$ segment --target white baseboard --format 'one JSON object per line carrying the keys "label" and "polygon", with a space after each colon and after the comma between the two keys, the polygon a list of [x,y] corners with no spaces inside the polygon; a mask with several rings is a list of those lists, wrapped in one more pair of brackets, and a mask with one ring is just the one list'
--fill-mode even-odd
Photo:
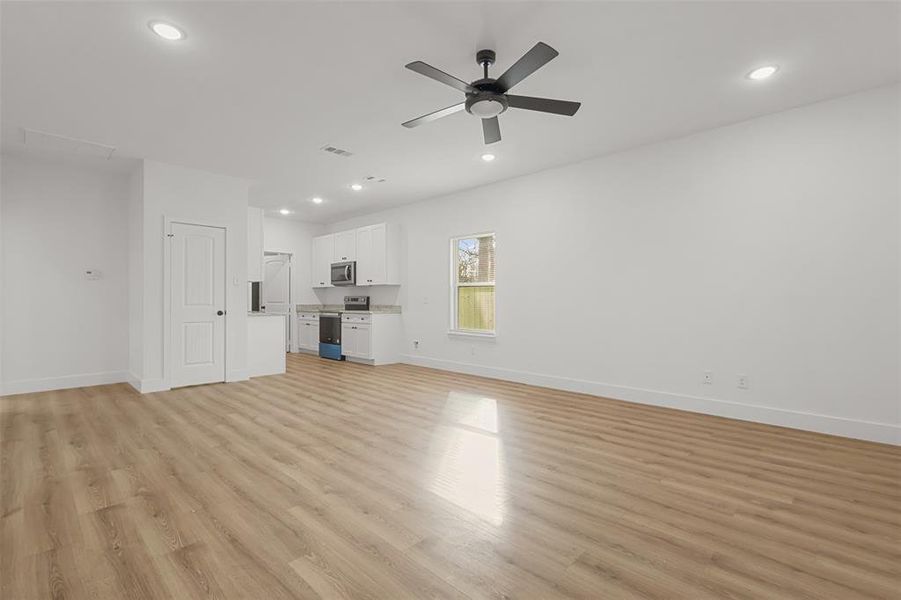
{"label": "white baseboard", "polygon": [[593,395],[607,398],[670,408],[748,421],[883,443],[901,445],[901,426],[783,409],[693,396],[556,376],[411,355],[402,355],[403,362],[414,365],[468,374]]}
{"label": "white baseboard", "polygon": [[124,371],[105,372],[22,380],[2,382],[2,395],[8,395],[48,391],[126,382],[130,379],[128,373]]}
{"label": "white baseboard", "polygon": [[140,378],[130,372],[127,375],[127,383],[136,390],[140,392]]}
{"label": "white baseboard", "polygon": [[172,388],[162,379],[140,379],[130,373],[129,374],[127,381],[134,389],[143,394],[170,390]]}
{"label": "white baseboard", "polygon": [[249,370],[245,369],[239,370],[233,370],[229,371],[226,375],[226,382],[232,382],[245,381],[250,379],[250,375]]}
{"label": "white baseboard", "polygon": [[[142,380],[129,373],[127,381],[134,389],[143,394],[165,391],[172,389],[170,385],[163,379],[146,379]],[[234,370],[227,373],[227,377],[226,382],[247,381],[249,377],[246,370]]]}

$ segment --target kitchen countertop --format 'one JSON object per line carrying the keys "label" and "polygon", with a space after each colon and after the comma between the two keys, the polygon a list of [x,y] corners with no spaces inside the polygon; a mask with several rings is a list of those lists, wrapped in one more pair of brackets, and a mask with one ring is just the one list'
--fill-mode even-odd
{"label": "kitchen countertop", "polygon": [[247,314],[248,317],[267,317],[271,316],[273,317],[277,316],[282,317],[286,316],[283,314],[272,313],[260,312],[248,311]]}
{"label": "kitchen countertop", "polygon": [[371,305],[368,311],[360,311],[356,310],[350,311],[345,310],[343,305],[321,305],[299,304],[295,307],[297,312],[342,312],[381,314],[401,314],[401,305]]}

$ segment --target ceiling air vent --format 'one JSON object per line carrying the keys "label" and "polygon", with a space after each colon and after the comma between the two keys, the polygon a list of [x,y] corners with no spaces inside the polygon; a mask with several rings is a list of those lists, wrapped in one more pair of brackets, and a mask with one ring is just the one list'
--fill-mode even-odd
{"label": "ceiling air vent", "polygon": [[345,157],[349,157],[353,155],[353,153],[347,150],[330,145],[326,145],[321,147],[322,151],[333,154],[337,156]]}

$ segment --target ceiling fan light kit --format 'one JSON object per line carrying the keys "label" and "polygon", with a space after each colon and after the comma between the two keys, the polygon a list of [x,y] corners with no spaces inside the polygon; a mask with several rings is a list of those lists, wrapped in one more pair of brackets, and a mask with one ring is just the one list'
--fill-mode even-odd
{"label": "ceiling fan light kit", "polygon": [[483,78],[467,83],[421,61],[417,61],[407,64],[406,68],[452,87],[466,94],[463,102],[441,109],[404,123],[405,127],[412,128],[441,118],[463,110],[481,119],[485,144],[497,143],[501,138],[498,116],[510,108],[514,108],[572,116],[579,110],[580,103],[560,100],[511,95],[507,93],[511,88],[543,66],[558,55],[557,51],[540,41],[497,79],[489,78],[488,68],[495,63],[496,56],[493,50],[480,50],[476,55],[476,61],[483,69]]}

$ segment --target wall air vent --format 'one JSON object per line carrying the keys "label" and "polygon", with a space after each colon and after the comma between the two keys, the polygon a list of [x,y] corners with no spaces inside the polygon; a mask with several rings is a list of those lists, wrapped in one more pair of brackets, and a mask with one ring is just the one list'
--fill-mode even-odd
{"label": "wall air vent", "polygon": [[326,145],[319,148],[323,151],[338,156],[345,157],[349,157],[353,155],[353,153],[347,150],[330,145]]}
{"label": "wall air vent", "polygon": [[37,149],[110,159],[116,148],[111,146],[90,141],[31,129],[23,128],[23,141],[26,146]]}

